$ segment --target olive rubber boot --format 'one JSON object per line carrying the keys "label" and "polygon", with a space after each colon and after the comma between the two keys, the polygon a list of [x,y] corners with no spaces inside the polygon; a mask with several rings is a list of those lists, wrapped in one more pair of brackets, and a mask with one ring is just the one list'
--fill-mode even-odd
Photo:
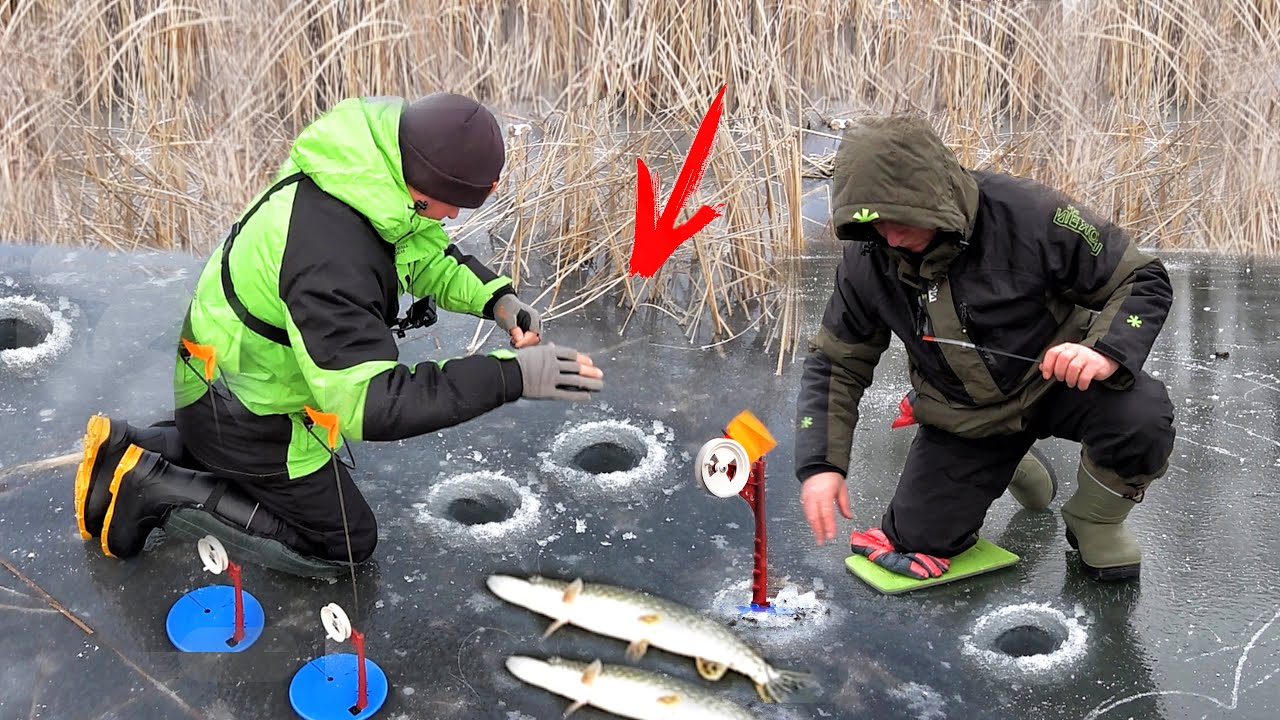
{"label": "olive rubber boot", "polygon": [[1058,491],[1058,481],[1047,458],[1033,446],[1021,460],[1014,473],[1007,492],[1026,509],[1037,511],[1045,510],[1056,496]]}
{"label": "olive rubber boot", "polygon": [[1077,472],[1077,491],[1060,509],[1066,525],[1066,537],[1071,547],[1079,551],[1081,561],[1087,575],[1097,580],[1108,581],[1137,578],[1140,574],[1141,550],[1135,537],[1123,522],[1137,502],[1102,484],[1082,463]]}
{"label": "olive rubber boot", "polygon": [[182,457],[182,447],[176,427],[135,428],[126,422],[99,415],[89,418],[83,444],[83,455],[75,476],[74,503],[76,518],[82,538],[87,539],[99,536],[111,497],[108,490],[115,469],[129,445],[137,445],[146,450],[162,454],[165,459],[176,462]]}
{"label": "olive rubber boot", "polygon": [[106,555],[118,558],[129,558],[140,554],[151,530],[163,524],[172,510],[180,508],[198,508],[251,535],[274,539],[286,545],[296,547],[303,544],[297,532],[225,479],[209,473],[190,470],[171,464],[158,454],[132,444],[124,453],[111,478],[111,498],[101,530],[101,546]]}

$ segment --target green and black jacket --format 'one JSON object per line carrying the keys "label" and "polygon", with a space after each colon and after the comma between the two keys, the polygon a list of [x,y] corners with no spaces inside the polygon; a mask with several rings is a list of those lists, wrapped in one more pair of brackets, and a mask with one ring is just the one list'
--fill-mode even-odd
{"label": "green and black jacket", "polygon": [[183,328],[183,338],[216,351],[214,392],[228,396],[216,403],[202,374],[204,365],[180,352],[175,374],[175,404],[189,429],[194,414],[203,432],[185,439],[208,466],[254,475],[299,477],[330,461],[323,428],[308,428],[304,407],[336,415],[342,437],[351,440],[396,440],[458,424],[521,396],[521,371],[511,357],[479,356],[411,365],[401,363],[391,327],[397,321],[400,295],[433,296],[443,309],[491,319],[495,299],[512,292],[509,278],[500,277],[454,247],[439,222],[416,215],[402,173],[397,134],[403,99],[347,99],[308,126],[295,140],[273,186],[255,200],[253,213],[213,253],[201,275]]}
{"label": "green and black jacket", "polygon": [[[1103,385],[1124,390],[1141,370],[1172,303],[1172,289],[1161,261],[1139,250],[1122,230],[1056,191],[1031,180],[961,168],[954,154],[919,120],[897,117],[866,121],[846,132],[837,155],[833,186],[833,221],[838,238],[850,242],[836,273],[835,288],[805,362],[799,399],[795,467],[800,480],[823,470],[847,473],[859,402],[893,333],[904,343],[908,356],[915,420],[969,438],[1022,431],[1026,412],[1056,381],[1042,379],[1037,366],[1027,361],[921,340],[922,335],[952,338],[1035,358],[1060,342],[1081,342],[1116,360],[1121,366]],[[870,224],[877,219],[940,229],[934,243],[918,257],[889,247]]]}

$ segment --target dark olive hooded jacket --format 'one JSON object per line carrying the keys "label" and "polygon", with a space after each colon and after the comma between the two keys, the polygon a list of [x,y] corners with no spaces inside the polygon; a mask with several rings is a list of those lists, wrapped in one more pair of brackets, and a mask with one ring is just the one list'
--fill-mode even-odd
{"label": "dark olive hooded jacket", "polygon": [[[907,349],[915,420],[969,438],[1023,431],[1028,410],[1057,381],[1043,380],[1035,363],[952,345],[925,342],[924,334],[960,340],[1036,358],[1053,345],[1069,341],[1089,346],[1117,361],[1121,367],[1103,385],[1120,390],[1129,388],[1145,361],[1169,310],[1173,291],[1160,260],[1139,250],[1122,230],[1058,192],[1032,180],[963,168],[924,119],[905,116],[867,118],[845,131],[836,159],[832,190],[833,223],[837,237],[850,243],[836,272],[835,288],[805,362],[799,399],[795,467],[799,479],[827,470],[847,473],[859,402],[893,333]],[[889,247],[872,225],[876,219],[938,229],[934,242],[919,256]]]}

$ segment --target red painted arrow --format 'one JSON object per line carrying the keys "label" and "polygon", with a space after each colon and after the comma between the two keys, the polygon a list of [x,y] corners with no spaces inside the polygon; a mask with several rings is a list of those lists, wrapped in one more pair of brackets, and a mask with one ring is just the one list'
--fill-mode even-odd
{"label": "red painted arrow", "polygon": [[677,180],[672,196],[659,218],[656,211],[654,181],[643,159],[637,158],[638,172],[637,206],[635,222],[635,235],[629,273],[651,278],[678,246],[723,213],[724,203],[713,208],[703,205],[685,222],[677,227],[676,219],[689,198],[697,189],[703,177],[720,118],[724,93],[727,86],[723,86],[699,127]]}

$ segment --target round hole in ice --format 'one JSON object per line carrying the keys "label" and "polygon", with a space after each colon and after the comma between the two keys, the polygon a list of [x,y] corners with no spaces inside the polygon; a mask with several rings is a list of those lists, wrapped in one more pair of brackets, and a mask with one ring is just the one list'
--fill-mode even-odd
{"label": "round hole in ice", "polygon": [[512,517],[520,504],[519,496],[514,493],[501,495],[485,492],[479,492],[474,495],[455,498],[448,506],[447,514],[451,519],[468,526],[481,524],[502,522]]}
{"label": "round hole in ice", "polygon": [[37,346],[47,338],[52,326],[47,320],[38,324],[22,317],[6,317],[0,316],[0,350],[12,350]]}
{"label": "round hole in ice", "polygon": [[70,346],[71,325],[60,313],[53,311],[45,304],[28,297],[0,297],[0,370],[9,370],[21,375],[31,375],[41,369]]}
{"label": "round hole in ice", "polygon": [[1050,654],[1061,646],[1063,639],[1062,628],[1048,628],[1037,625],[1018,625],[1006,630],[996,637],[993,644],[994,649],[1012,657],[1024,657]]}
{"label": "round hole in ice", "polygon": [[629,422],[618,420],[602,420],[569,425],[556,436],[548,451],[541,455],[541,469],[559,480],[576,488],[588,483],[612,492],[628,488],[642,488],[665,477],[667,449],[657,436],[647,434],[639,427]]}
{"label": "round hole in ice", "polygon": [[436,536],[450,544],[472,548],[490,545],[500,540],[517,536],[538,524],[541,503],[531,488],[522,486],[503,473],[481,471],[442,478],[432,483],[424,502],[414,504],[419,521]]}
{"label": "round hole in ice", "polygon": [[598,474],[629,471],[637,467],[644,454],[637,454],[634,448],[610,441],[603,441],[586,446],[577,452],[571,461],[574,466],[589,473]]}
{"label": "round hole in ice", "polygon": [[1001,607],[982,616],[975,622],[971,633],[962,638],[962,652],[996,671],[1015,671],[1035,674],[1048,671],[1059,666],[1067,666],[1082,656],[1086,649],[1087,634],[1080,619],[1069,616],[1046,604],[1027,603]]}

